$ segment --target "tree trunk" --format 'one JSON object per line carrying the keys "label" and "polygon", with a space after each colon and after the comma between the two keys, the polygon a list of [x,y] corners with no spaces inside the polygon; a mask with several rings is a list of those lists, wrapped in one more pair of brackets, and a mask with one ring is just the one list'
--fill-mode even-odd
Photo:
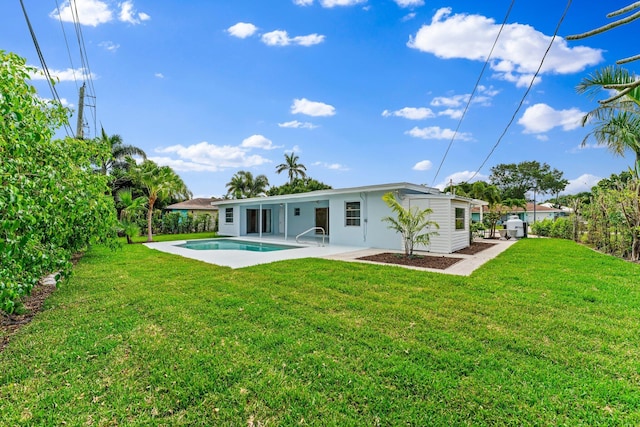
{"label": "tree trunk", "polygon": [[152,242],[153,240],[152,227],[152,223],[153,207],[156,200],[156,197],[149,197],[149,206],[147,214],[147,221],[148,231],[147,242]]}

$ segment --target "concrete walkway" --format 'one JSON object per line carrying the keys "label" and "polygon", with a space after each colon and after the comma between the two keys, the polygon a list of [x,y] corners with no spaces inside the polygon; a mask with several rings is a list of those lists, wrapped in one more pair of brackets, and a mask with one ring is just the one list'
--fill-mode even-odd
{"label": "concrete walkway", "polygon": [[494,245],[494,247],[486,249],[474,255],[454,254],[440,254],[416,251],[415,254],[426,256],[443,256],[455,258],[461,258],[462,260],[451,266],[446,269],[435,269],[406,266],[394,264],[380,263],[356,259],[362,257],[372,255],[383,252],[402,252],[377,249],[362,249],[357,251],[332,255],[324,258],[330,259],[354,262],[359,262],[376,264],[425,271],[464,276],[469,276],[474,271],[482,265],[507,249],[518,240],[490,240],[490,241],[479,239],[478,242],[489,243]]}
{"label": "concrete walkway", "polygon": [[[296,245],[289,241],[279,241],[297,248],[270,252],[254,252],[235,250],[195,250],[177,246],[187,242],[183,240],[166,242],[144,243],[147,247],[161,251],[221,266],[229,267],[233,269],[291,259],[310,258],[321,258],[352,262],[374,263],[370,261],[357,260],[357,258],[382,252],[394,252],[388,250],[371,248],[365,249],[354,247],[328,245],[323,247],[314,245]],[[467,276],[489,260],[493,258],[516,242],[515,240],[478,240],[495,245],[474,255],[450,254],[439,254],[424,252],[415,252],[421,255],[427,256],[431,255],[461,258],[463,259],[445,270],[410,267],[391,264],[380,264],[385,266],[406,268],[455,275]],[[244,240],[261,241],[257,239],[243,239],[238,240]]]}

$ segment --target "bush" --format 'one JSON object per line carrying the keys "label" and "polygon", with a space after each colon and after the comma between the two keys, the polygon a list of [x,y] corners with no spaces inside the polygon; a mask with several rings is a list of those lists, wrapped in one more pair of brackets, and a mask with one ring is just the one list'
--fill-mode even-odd
{"label": "bush", "polygon": [[534,222],[531,226],[531,230],[532,234],[539,236],[546,237],[551,237],[551,230],[553,226],[553,220],[548,218],[541,221]]}
{"label": "bush", "polygon": [[60,272],[63,276],[71,271],[70,257],[93,243],[115,242],[116,230],[116,210],[108,188],[106,176],[93,173],[92,159],[108,156],[107,150],[90,140],[79,140],[68,138],[61,140],[53,139],[56,129],[68,124],[69,111],[57,102],[39,97],[34,88],[26,81],[34,69],[25,65],[25,59],[0,50],[0,144],[2,185],[0,189],[0,310],[11,313],[19,307],[19,298],[29,293],[41,277],[49,273]]}
{"label": "bush", "polygon": [[560,217],[552,222],[551,231],[551,237],[572,240],[573,238],[573,225],[568,217]]}

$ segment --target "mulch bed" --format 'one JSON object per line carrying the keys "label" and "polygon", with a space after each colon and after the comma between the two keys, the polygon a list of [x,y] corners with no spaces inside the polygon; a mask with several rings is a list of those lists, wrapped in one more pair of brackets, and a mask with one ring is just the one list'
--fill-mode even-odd
{"label": "mulch bed", "polygon": [[[404,254],[386,252],[358,258],[356,259],[361,260],[423,268],[439,269],[443,270],[464,259],[460,258],[445,256],[427,255],[415,255],[412,257],[405,257]],[[456,254],[471,255],[476,254],[493,246],[495,244],[480,242],[473,242],[470,246],[461,250],[455,252]]]}
{"label": "mulch bed", "polygon": [[492,247],[496,244],[495,243],[475,242],[474,241],[471,245],[466,248],[459,250],[455,252],[456,254],[473,255]]}
{"label": "mulch bed", "polygon": [[30,322],[37,313],[41,310],[44,303],[48,296],[52,294],[56,290],[56,286],[52,284],[38,284],[31,290],[31,294],[21,300],[23,307],[24,313],[19,315],[8,315],[0,312],[0,351],[2,351],[9,342],[11,336],[22,326]]}

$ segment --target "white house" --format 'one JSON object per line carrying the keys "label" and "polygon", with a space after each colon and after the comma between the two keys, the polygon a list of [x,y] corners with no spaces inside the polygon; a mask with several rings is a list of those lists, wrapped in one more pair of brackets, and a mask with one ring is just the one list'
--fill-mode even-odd
{"label": "white house", "polygon": [[381,220],[386,216],[395,216],[381,198],[386,192],[394,192],[405,208],[417,206],[422,209],[429,208],[433,210],[429,220],[437,222],[440,227],[437,236],[432,236],[429,247],[416,247],[416,249],[440,253],[450,253],[469,246],[470,240],[469,222],[472,205],[482,205],[486,202],[444,193],[435,188],[407,183],[395,183],[342,189],[322,190],[298,194],[217,201],[211,204],[219,208],[219,234],[229,236],[275,237],[294,241],[299,234],[301,240],[325,235],[325,241],[333,245],[380,248],[398,250],[403,248],[401,237],[397,232],[388,228],[388,223]]}

